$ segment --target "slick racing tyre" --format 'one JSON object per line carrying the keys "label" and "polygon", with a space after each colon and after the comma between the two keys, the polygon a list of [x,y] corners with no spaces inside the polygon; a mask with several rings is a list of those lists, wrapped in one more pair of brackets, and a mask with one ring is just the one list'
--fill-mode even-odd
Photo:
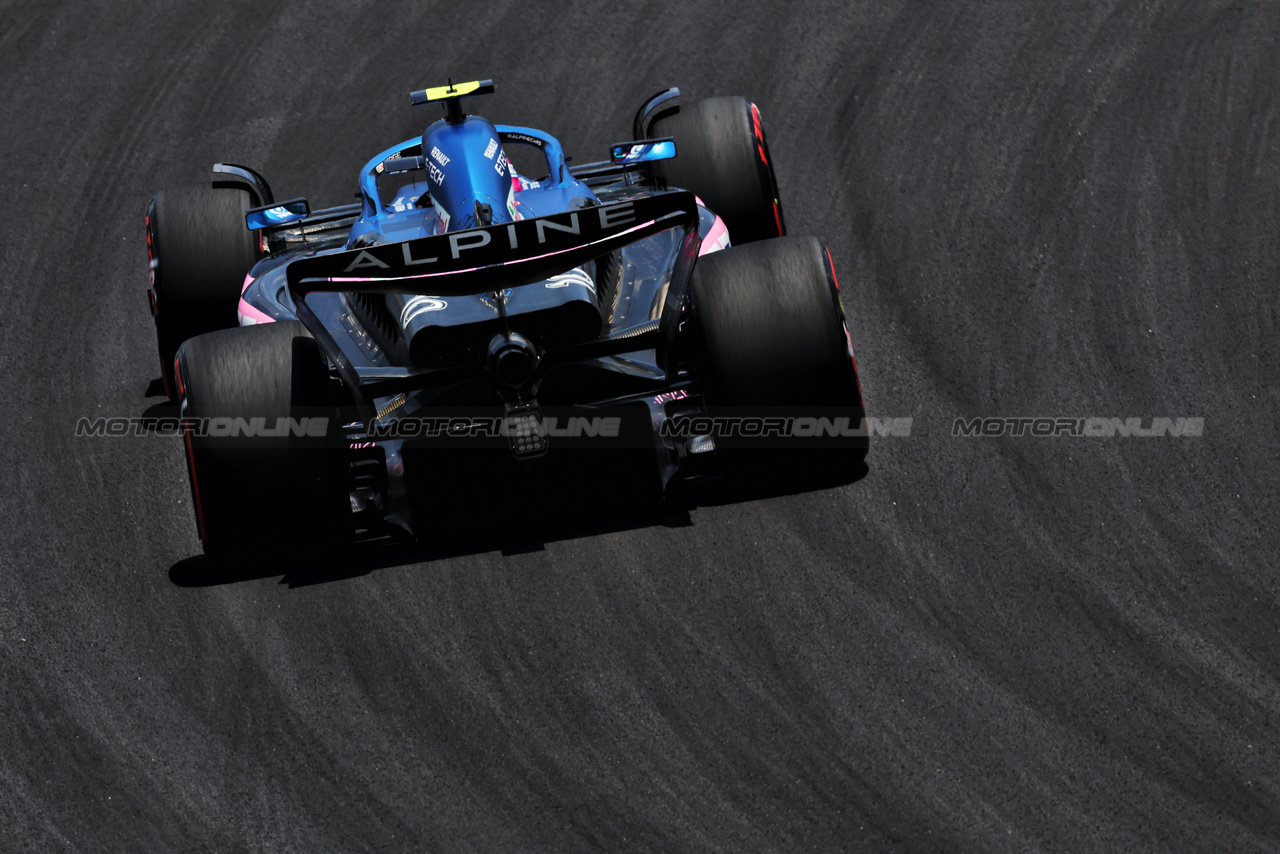
{"label": "slick racing tyre", "polygon": [[757,107],[742,96],[714,98],[681,105],[673,112],[660,112],[650,127],[649,137],[675,137],[676,158],[651,164],[653,177],[666,180],[668,186],[690,190],[700,197],[706,206],[725,221],[733,245],[739,245],[783,235],[786,231],[774,172]]}
{"label": "slick racing tyre", "polygon": [[316,343],[297,320],[211,332],[188,340],[178,350],[176,364],[188,466],[197,523],[204,550],[224,568],[278,560],[305,562],[336,553],[349,541],[351,524],[344,435],[330,391],[328,367]]}
{"label": "slick racing tyre", "polygon": [[163,190],[149,204],[146,220],[148,253],[152,271],[151,303],[156,326],[162,374],[168,396],[176,401],[177,391],[173,381],[173,359],[182,342],[199,334],[237,326],[237,306],[244,278],[260,255],[258,236],[246,228],[244,212],[249,206],[250,196],[246,191],[234,188],[193,185]]}
{"label": "slick racing tyre", "polygon": [[692,282],[695,310],[701,332],[707,413],[714,420],[723,417],[714,434],[717,455],[728,473],[743,475],[786,472],[848,474],[865,458],[868,448],[865,414],[856,367],[830,255],[821,242],[812,237],[785,237],[733,248],[698,259]]}

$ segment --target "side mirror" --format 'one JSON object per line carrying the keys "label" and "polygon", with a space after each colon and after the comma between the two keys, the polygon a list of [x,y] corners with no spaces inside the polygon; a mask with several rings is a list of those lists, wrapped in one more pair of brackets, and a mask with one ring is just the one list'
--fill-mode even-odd
{"label": "side mirror", "polygon": [[624,142],[613,145],[611,151],[612,164],[625,166],[641,163],[670,159],[676,157],[676,145],[673,138],[662,138],[664,139]]}
{"label": "side mirror", "polygon": [[306,218],[310,213],[309,202],[304,198],[298,198],[275,204],[248,209],[245,215],[247,226],[250,230],[276,227],[299,221]]}

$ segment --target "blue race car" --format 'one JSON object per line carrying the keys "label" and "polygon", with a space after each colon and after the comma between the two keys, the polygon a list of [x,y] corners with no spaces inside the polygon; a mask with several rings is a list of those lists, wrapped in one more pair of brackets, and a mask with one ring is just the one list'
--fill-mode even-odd
{"label": "blue race car", "polygon": [[612,146],[609,160],[570,168],[559,141],[541,130],[497,124],[463,112],[463,100],[494,91],[492,81],[472,81],[413,92],[413,105],[442,105],[446,114],[418,136],[380,152],[360,172],[357,204],[314,210],[305,198],[277,201],[261,174],[242,166],[216,163],[212,183],[162,190],[146,211],[151,301],[166,392],[180,407],[198,529],[206,553],[227,563],[270,556],[328,554],[358,537],[392,530],[429,538],[462,482],[483,484],[489,507],[512,479],[577,457],[598,471],[621,457],[646,459],[640,483],[617,489],[664,488],[676,478],[718,472],[738,476],[853,470],[868,451],[863,400],[831,255],[817,238],[788,237],[758,108],[741,96],[682,103],[676,88],[653,95],[636,113],[631,140]]}

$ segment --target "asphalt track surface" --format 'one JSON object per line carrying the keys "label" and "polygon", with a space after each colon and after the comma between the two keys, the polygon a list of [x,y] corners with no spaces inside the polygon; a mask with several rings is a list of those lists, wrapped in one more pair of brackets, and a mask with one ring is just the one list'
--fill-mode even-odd
{"label": "asphalt track surface", "polygon": [[[1280,593],[1277,564],[1277,282],[1280,277],[1280,6],[1265,1],[646,4],[4,3],[0,8],[3,295],[0,364],[6,406],[0,455],[0,850],[651,850],[1248,851],[1280,847]],[[257,165],[282,196],[345,203],[364,159],[424,127],[406,93],[448,78],[497,80],[485,114],[554,131],[581,163],[627,135],[638,102],[668,84],[697,96],[747,94],[762,107],[792,233],[820,235],[834,253],[872,416],[913,418],[910,436],[876,439],[865,478],[829,488],[760,496],[706,489],[689,493],[660,517],[512,540],[479,537],[430,554],[370,556],[339,572],[268,575],[220,583],[200,554],[176,438],[74,439],[78,417],[143,414],[160,404],[152,325],[144,303],[143,206],[159,187],[203,180],[218,159]],[[1203,417],[1201,437],[953,437],[956,417]]]}

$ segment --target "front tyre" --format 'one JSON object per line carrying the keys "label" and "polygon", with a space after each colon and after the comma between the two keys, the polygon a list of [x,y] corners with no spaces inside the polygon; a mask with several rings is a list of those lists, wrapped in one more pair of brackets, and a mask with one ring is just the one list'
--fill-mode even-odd
{"label": "front tyre", "polygon": [[244,213],[251,199],[246,191],[234,188],[193,185],[162,190],[151,201],[146,215],[147,245],[152,277],[151,302],[155,322],[162,376],[169,398],[178,399],[173,373],[173,360],[180,345],[189,338],[208,332],[237,326],[237,308],[244,279],[260,255],[259,237],[246,228]]}
{"label": "front tyre", "polygon": [[651,164],[652,174],[671,186],[691,191],[701,198],[705,205],[724,220],[734,246],[784,235],[786,231],[775,174],[757,106],[741,96],[713,98],[681,105],[672,112],[660,112],[650,127],[650,137],[675,137],[677,153],[674,159]]}

